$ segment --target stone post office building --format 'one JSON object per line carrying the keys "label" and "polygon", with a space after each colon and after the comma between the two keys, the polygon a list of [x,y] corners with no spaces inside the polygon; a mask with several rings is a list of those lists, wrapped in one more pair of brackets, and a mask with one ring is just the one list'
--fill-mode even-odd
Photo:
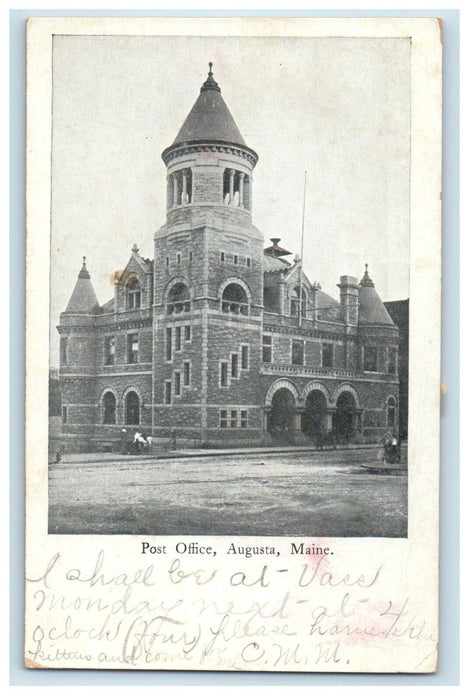
{"label": "stone post office building", "polygon": [[313,444],[328,434],[339,440],[375,441],[387,431],[397,429],[399,392],[398,369],[399,332],[382,302],[366,268],[361,281],[350,275],[340,276],[338,300],[323,292],[319,283],[308,280],[299,261],[274,238],[266,248],[262,234],[252,223],[252,176],[258,157],[243,139],[223,99],[211,70],[193,107],[172,144],[161,154],[167,169],[167,221],[154,235],[154,260],[144,259],[135,244],[125,270],[116,278],[114,298],[100,306],[84,260],[71,298],[60,318],[60,380],[62,403],[62,435],[65,449],[93,449],[109,445],[123,433],[138,428],[149,435],[195,437],[204,445]]}

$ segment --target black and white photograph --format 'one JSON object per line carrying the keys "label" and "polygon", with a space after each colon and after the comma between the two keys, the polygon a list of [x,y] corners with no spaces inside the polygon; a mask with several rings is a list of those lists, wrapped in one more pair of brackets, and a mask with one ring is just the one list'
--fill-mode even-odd
{"label": "black and white photograph", "polygon": [[26,666],[55,668],[112,668],[249,671],[434,672],[437,661],[438,518],[441,156],[441,40],[438,20],[146,19],[37,18],[28,25],[27,396],[26,404],[27,522]]}
{"label": "black and white photograph", "polygon": [[369,536],[407,536],[407,405],[408,383],[410,104],[410,38],[245,38],[57,36],[53,37],[50,398],[50,533]]}

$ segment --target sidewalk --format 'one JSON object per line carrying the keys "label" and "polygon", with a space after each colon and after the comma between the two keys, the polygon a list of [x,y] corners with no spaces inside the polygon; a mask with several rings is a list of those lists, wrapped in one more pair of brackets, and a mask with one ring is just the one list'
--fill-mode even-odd
{"label": "sidewalk", "polygon": [[362,445],[350,445],[346,447],[329,448],[321,450],[312,446],[259,447],[235,448],[195,448],[184,450],[156,450],[150,454],[128,455],[109,453],[92,453],[64,454],[59,464],[52,463],[51,466],[58,466],[70,464],[80,464],[102,462],[126,462],[194,458],[202,458],[210,456],[270,455],[287,454],[293,453],[306,454],[311,453],[318,454],[322,453],[341,452],[351,450],[377,450],[377,444],[364,444]]}

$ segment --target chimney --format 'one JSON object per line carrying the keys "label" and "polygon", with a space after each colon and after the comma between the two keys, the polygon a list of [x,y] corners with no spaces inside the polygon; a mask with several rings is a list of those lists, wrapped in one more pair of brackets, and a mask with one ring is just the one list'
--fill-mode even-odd
{"label": "chimney", "polygon": [[352,276],[345,275],[340,277],[340,283],[337,285],[340,290],[340,303],[342,314],[344,321],[347,325],[357,325],[358,321],[358,279]]}

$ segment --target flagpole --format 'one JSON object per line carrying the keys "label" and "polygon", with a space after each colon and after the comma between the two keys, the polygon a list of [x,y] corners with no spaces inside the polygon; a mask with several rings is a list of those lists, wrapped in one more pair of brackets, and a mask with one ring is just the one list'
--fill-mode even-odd
{"label": "flagpole", "polygon": [[299,297],[299,324],[301,327],[302,321],[302,299],[303,297],[302,280],[303,252],[304,248],[304,234],[305,212],[306,188],[307,175],[307,171],[305,169],[304,178],[304,185],[303,208],[302,218],[301,241],[301,250],[299,268],[299,288],[300,292]]}

